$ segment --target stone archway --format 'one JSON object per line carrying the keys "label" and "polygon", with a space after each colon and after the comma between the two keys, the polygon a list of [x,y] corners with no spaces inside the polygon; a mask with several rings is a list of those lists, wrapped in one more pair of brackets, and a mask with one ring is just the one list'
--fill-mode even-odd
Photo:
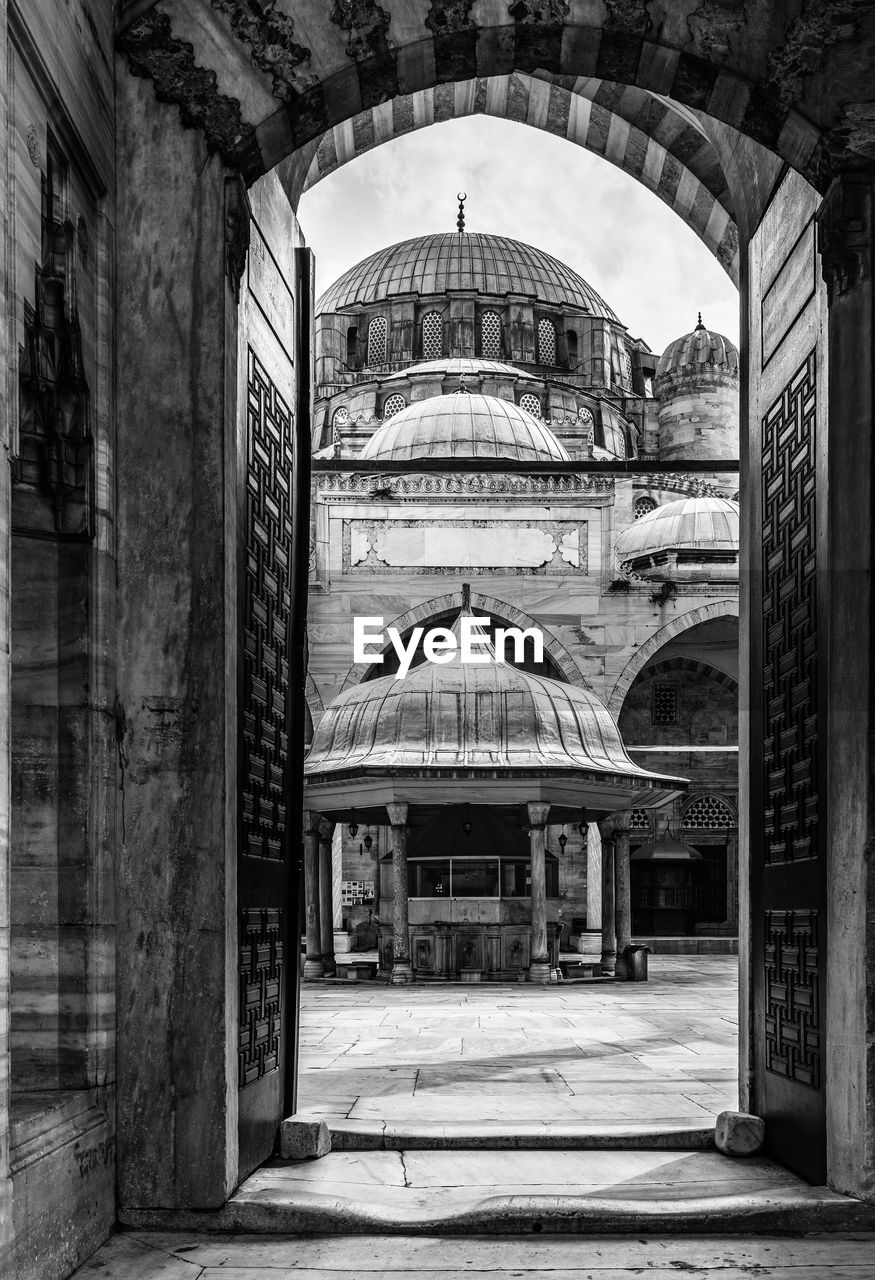
{"label": "stone archway", "polygon": [[619,715],[626,695],[640,672],[652,662],[654,658],[668,642],[684,632],[702,623],[718,618],[739,616],[739,605],[736,599],[727,599],[694,609],[677,617],[665,625],[644,643],[629,662],[614,685],[608,700],[608,707],[616,719]]}
{"label": "stone archway", "polygon": [[[590,688],[582,671],[572,655],[552,632],[527,613],[497,598],[471,591],[471,607],[510,626],[540,629],[544,636],[544,651],[565,682],[585,688]],[[412,628],[461,608],[463,604],[463,591],[454,591],[424,602],[388,623],[404,635]],[[341,691],[361,683],[373,664],[364,663],[351,666],[341,685]]]}

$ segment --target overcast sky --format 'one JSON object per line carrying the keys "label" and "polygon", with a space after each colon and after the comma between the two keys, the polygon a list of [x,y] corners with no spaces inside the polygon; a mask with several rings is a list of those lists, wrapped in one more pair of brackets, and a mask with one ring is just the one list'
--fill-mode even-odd
{"label": "overcast sky", "polygon": [[575,269],[602,295],[635,337],[642,337],[657,352],[694,327],[699,308],[707,325],[738,341],[738,295],[731,281],[697,236],[662,201],[616,167],[593,154],[541,130],[490,117],[478,116],[431,126],[389,142],[352,161],[302,196],[298,216],[317,261],[317,293],[321,293],[345,270],[379,248],[421,234],[456,230],[457,192],[467,191],[467,229],[509,236],[543,249]]}

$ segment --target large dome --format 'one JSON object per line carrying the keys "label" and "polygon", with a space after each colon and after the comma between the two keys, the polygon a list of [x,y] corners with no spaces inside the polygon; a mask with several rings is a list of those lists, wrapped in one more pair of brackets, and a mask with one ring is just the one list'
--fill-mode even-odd
{"label": "large dome", "polygon": [[317,302],[316,313],[340,311],[348,307],[372,305],[403,294],[431,296],[459,290],[474,291],[491,297],[518,293],[547,305],[575,307],[595,316],[618,322],[616,314],[582,277],[544,251],[508,238],[486,234],[449,232],[410,239],[380,250],[351,268],[327,290]]}
{"label": "large dome", "polygon": [[625,567],[638,568],[648,562],[663,559],[669,555],[693,555],[700,559],[733,557],[737,559],[739,548],[739,504],[729,499],[714,497],[698,497],[678,500],[659,506],[638,520],[619,535],[616,546],[618,562]]}
{"label": "large dome", "polygon": [[497,458],[524,461],[569,462],[570,458],[564,447],[547,426],[514,403],[494,397],[459,390],[415,402],[383,423],[368,441],[359,456],[363,459],[400,462],[424,458]]}
{"label": "large dome", "polygon": [[666,348],[657,365],[656,378],[673,373],[694,373],[706,368],[716,368],[737,374],[739,367],[738,350],[727,337],[705,327],[700,318],[695,330],[676,339]]}

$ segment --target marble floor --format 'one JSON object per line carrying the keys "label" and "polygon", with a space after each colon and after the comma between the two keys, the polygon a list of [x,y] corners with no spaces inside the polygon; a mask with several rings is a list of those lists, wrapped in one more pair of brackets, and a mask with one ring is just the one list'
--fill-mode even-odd
{"label": "marble floor", "polygon": [[377,983],[307,984],[302,991],[299,1094],[299,1111],[351,1122],[517,1124],[674,1125],[681,1127],[710,1125],[720,1110],[737,1107],[737,958],[729,956],[651,956],[648,983],[517,985],[416,984],[398,989]]}
{"label": "marble floor", "polygon": [[589,1237],[467,1238],[355,1236],[310,1238],[225,1236],[193,1233],[139,1233],[116,1236],[77,1273],[76,1280],[331,1280],[494,1280],[501,1277],[530,1277],[534,1280],[629,1280],[644,1275],[649,1280],[664,1280],[681,1275],[687,1280],[842,1280],[871,1280],[875,1271],[875,1237],[866,1234],[723,1237]]}

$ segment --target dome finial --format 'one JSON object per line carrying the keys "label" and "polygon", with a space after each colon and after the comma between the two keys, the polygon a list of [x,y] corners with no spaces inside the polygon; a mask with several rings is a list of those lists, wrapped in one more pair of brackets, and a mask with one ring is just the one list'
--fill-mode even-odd
{"label": "dome finial", "polygon": [[702,314],[701,309],[698,313],[698,322],[696,328],[697,330],[701,330],[705,328],[702,319]]}
{"label": "dome finial", "polygon": [[457,197],[459,202],[459,208],[457,220],[457,227],[460,234],[465,234],[465,212],[464,205],[468,194],[464,192],[460,192]]}

